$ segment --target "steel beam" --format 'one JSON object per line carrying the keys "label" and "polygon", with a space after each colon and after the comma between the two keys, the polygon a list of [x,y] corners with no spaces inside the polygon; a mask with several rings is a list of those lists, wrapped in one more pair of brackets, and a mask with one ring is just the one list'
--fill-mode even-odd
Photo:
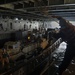
{"label": "steel beam", "polygon": [[[25,1],[29,1],[29,0],[0,0],[0,5],[2,5],[2,4],[8,4],[8,3],[19,3],[19,2],[25,2]],[[31,1],[31,0],[30,1]]]}

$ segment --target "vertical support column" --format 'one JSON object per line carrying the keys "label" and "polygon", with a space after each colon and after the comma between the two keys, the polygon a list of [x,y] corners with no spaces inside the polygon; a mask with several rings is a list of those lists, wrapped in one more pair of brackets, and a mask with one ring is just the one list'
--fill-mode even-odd
{"label": "vertical support column", "polygon": [[10,30],[9,18],[7,16],[7,30]]}
{"label": "vertical support column", "polygon": [[50,0],[48,0],[48,5],[49,7]]}

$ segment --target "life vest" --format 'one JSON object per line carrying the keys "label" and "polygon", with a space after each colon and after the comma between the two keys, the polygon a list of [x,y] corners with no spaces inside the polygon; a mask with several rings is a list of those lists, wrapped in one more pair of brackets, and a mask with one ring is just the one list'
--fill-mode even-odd
{"label": "life vest", "polygon": [[41,43],[41,48],[44,49],[47,47],[48,43],[49,42],[45,39],[43,39],[43,41]]}

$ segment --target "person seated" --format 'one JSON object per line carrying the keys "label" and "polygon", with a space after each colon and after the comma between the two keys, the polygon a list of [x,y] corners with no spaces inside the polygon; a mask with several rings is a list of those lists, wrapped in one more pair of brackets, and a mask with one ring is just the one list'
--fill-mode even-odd
{"label": "person seated", "polygon": [[4,68],[5,64],[5,63],[9,64],[9,54],[8,54],[6,49],[4,47],[2,50],[2,65]]}
{"label": "person seated", "polygon": [[41,44],[40,45],[42,49],[45,49],[46,48],[48,44],[48,40],[47,39],[43,37],[42,40]]}
{"label": "person seated", "polygon": [[47,48],[49,43],[48,44],[48,39],[47,41],[46,36],[42,36],[42,38],[40,38],[39,43],[39,47],[37,47],[37,54],[39,54]]}
{"label": "person seated", "polygon": [[28,32],[25,39],[26,39],[27,42],[31,42],[32,36],[31,31],[28,31]]}

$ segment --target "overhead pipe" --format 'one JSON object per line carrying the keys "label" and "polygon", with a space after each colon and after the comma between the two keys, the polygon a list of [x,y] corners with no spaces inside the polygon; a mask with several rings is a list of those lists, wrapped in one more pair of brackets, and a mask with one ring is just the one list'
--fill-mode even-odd
{"label": "overhead pipe", "polygon": [[[62,9],[58,10],[48,10],[47,12],[51,13],[50,12],[52,13],[57,12],[75,12],[75,9]],[[31,11],[35,13],[40,13],[40,11]]]}
{"label": "overhead pipe", "polygon": [[49,16],[53,16],[54,15],[64,17],[74,17],[75,15],[71,15],[70,13],[70,15],[64,14],[49,14]]}
{"label": "overhead pipe", "polygon": [[61,7],[59,8],[64,7],[72,7],[70,6],[74,7],[73,6],[75,7],[75,4],[63,4],[59,5],[53,5],[47,6],[43,6],[39,7],[41,6],[35,7],[29,7],[24,9],[35,9],[38,8],[36,9],[42,8],[46,8],[44,7],[49,8],[56,7],[54,8]]}
{"label": "overhead pipe", "polygon": [[61,9],[59,10],[50,10],[47,12],[75,12],[75,9]]}

